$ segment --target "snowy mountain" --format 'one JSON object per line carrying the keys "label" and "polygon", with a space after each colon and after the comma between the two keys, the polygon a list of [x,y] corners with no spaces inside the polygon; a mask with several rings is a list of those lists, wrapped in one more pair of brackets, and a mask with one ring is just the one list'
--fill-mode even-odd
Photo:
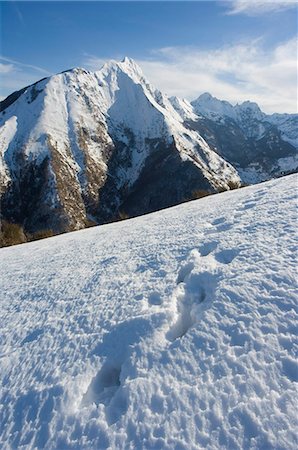
{"label": "snowy mountain", "polygon": [[257,104],[249,101],[233,106],[228,102],[220,100],[205,92],[196,100],[192,102],[193,110],[197,115],[196,119],[184,116],[190,127],[199,131],[211,146],[224,158],[235,166],[244,182],[251,183],[262,181],[284,173],[297,171],[298,163],[298,114],[278,114],[268,115],[262,112]]}
{"label": "snowy mountain", "polygon": [[277,126],[278,130],[282,132],[282,138],[297,148],[298,148],[298,114],[277,114],[268,115],[262,112],[256,103],[248,101],[232,106],[229,102],[220,100],[207,93],[205,93],[191,103],[196,114],[203,116],[219,123],[223,123],[228,119],[235,121],[241,128],[248,138],[252,138],[261,139],[265,132],[268,124]]}
{"label": "snowy mountain", "polygon": [[0,374],[1,380],[0,443],[1,449],[84,449],[92,450],[179,449],[240,450],[245,449],[296,450],[298,433],[297,420],[297,285],[296,176],[292,175],[262,184],[220,194],[134,219],[0,250],[0,285],[1,335]]}
{"label": "snowy mountain", "polygon": [[0,124],[0,175],[1,219],[22,225],[28,234],[48,230],[56,233],[78,229],[90,224],[112,222],[120,217],[135,216],[178,204],[186,200],[237,187],[244,183],[253,183],[294,171],[297,167],[297,152],[293,145],[297,140],[297,116],[276,114],[268,117],[257,106],[249,101],[234,107],[205,93],[191,104],[186,100],[168,97],[150,85],[135,62],[126,57],[122,62],[109,61],[97,73],[77,68],[46,78],[11,95],[1,103]]}
{"label": "snowy mountain", "polygon": [[3,103],[4,110],[0,117],[0,128],[2,213],[5,219],[22,224],[29,232],[44,228],[52,228],[55,232],[81,228],[91,219],[98,223],[109,222],[123,213],[133,216],[170,206],[192,197],[195,191],[214,192],[240,185],[240,179],[235,169],[218,155],[195,130],[188,129],[167,98],[147,82],[138,66],[127,57],[121,62],[107,62],[100,71],[92,73],[82,69],[74,69],[45,79],[8,97]]}

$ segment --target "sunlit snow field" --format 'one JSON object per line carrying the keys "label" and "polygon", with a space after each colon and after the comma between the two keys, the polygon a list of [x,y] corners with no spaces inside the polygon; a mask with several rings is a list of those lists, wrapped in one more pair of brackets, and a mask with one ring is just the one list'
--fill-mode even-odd
{"label": "sunlit snow field", "polygon": [[294,175],[251,187],[212,196],[142,217],[0,250],[1,383],[0,448],[5,449],[186,449],[297,449],[298,366],[297,361],[297,290],[295,265],[297,261],[297,212],[296,207],[297,179]]}

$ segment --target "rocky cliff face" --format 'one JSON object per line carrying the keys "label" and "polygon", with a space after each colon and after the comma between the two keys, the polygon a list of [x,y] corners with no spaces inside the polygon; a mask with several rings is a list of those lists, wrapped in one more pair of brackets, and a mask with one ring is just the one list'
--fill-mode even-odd
{"label": "rocky cliff face", "polygon": [[8,97],[1,105],[0,126],[0,168],[1,214],[3,219],[21,224],[29,233],[44,229],[60,232],[82,228],[91,221],[97,223],[109,222],[122,214],[137,215],[173,205],[190,198],[198,191],[213,192],[239,186],[241,181],[236,169],[219,154],[200,134],[195,127],[186,126],[185,120],[165,95],[152,87],[144,77],[139,67],[127,57],[123,62],[108,62],[100,71],[92,73],[82,69],[74,69],[42,80]]}

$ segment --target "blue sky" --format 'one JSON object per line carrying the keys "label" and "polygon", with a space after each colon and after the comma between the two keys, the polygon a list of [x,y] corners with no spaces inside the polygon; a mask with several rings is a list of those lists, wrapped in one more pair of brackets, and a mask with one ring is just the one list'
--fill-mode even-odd
{"label": "blue sky", "polygon": [[196,97],[206,90],[219,97],[235,102],[248,98],[259,102],[267,112],[282,111],[294,112],[296,73],[294,68],[297,31],[297,11],[293,3],[244,0],[223,1],[164,2],[103,2],[99,1],[87,2],[17,2],[11,1],[1,2],[1,51],[0,68],[1,80],[0,93],[2,97],[23,86],[51,73],[56,73],[71,67],[80,66],[95,70],[107,59],[121,59],[126,55],[135,59],[140,65],[151,83],[171,95],[177,95],[191,99]]}

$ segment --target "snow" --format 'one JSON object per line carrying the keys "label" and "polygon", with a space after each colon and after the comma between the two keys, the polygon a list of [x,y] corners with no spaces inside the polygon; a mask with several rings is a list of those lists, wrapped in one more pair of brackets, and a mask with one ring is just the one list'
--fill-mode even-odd
{"label": "snow", "polygon": [[[183,123],[185,117],[194,118],[191,105],[184,100],[177,99],[175,108],[167,96],[156,89],[145,79],[139,66],[132,59],[126,58],[122,62],[108,61],[99,71],[92,73],[79,67],[50,77],[30,87],[10,106],[0,116],[0,126],[7,123],[12,116],[17,118],[17,129],[5,141],[0,134],[0,148],[9,145],[11,153],[17,161],[20,153],[27,159],[40,162],[55,149],[70,172],[81,192],[85,190],[87,185],[85,170],[85,154],[91,157],[97,166],[101,166],[105,177],[107,176],[106,151],[117,142],[127,143],[131,154],[130,166],[117,174],[120,187],[133,185],[140,175],[146,160],[156,140],[169,146],[175,143],[182,159],[189,159],[201,169],[205,177],[212,183],[216,183],[228,190],[228,182],[241,183],[236,169],[214,152],[198,132],[189,130]],[[7,167],[11,177],[15,174],[12,160]]]}
{"label": "snow", "polygon": [[192,120],[196,121],[199,117],[194,113],[194,110],[191,104],[185,99],[181,99],[175,96],[169,98],[169,100],[174,108],[183,120]]}
{"label": "snow", "polygon": [[261,139],[264,135],[269,125],[275,125],[281,133],[282,139],[292,145],[297,149],[298,147],[298,114],[277,114],[268,115],[262,112],[257,104],[253,102],[247,101],[240,104],[233,105],[226,101],[220,100],[208,93],[204,93],[191,103],[194,113],[200,115],[223,125],[229,120],[233,120],[237,123],[248,138],[252,138]]}
{"label": "snow", "polygon": [[10,142],[13,139],[17,129],[17,116],[12,116],[6,121],[0,130],[0,139],[1,143],[0,152],[0,175],[3,180],[3,184],[6,185],[10,179],[8,175],[8,168],[4,158],[5,153],[8,151]]}
{"label": "snow", "polygon": [[277,162],[280,169],[286,172],[289,171],[289,172],[295,170],[293,169],[298,167],[298,155],[294,155],[296,156],[284,158],[280,158]]}
{"label": "snow", "polygon": [[269,121],[273,124],[277,126],[280,131],[281,131],[282,139],[288,142],[296,148],[298,148],[298,114],[281,114],[275,113],[268,117]]}
{"label": "snow", "polygon": [[286,177],[235,191],[218,194],[145,216],[0,250],[1,334],[0,374],[2,383],[0,417],[0,448],[95,449],[282,449],[297,449],[297,288],[295,267],[297,263],[296,198],[297,176]]}
{"label": "snow", "polygon": [[236,112],[233,107],[229,102],[220,100],[208,93],[203,93],[195,100],[191,102],[194,109],[195,113],[200,114],[212,120],[221,120],[225,116],[236,120]]}

